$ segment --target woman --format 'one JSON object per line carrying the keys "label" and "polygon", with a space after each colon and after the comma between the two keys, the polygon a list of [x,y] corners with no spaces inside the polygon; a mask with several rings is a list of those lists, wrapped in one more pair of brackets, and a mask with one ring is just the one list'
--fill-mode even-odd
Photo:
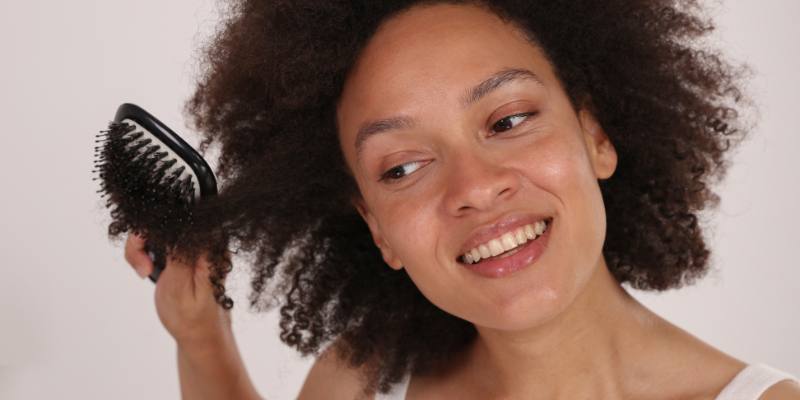
{"label": "woman", "polygon": [[[155,291],[159,317],[178,343],[181,387],[185,398],[257,398],[232,338],[221,280],[230,264],[221,250],[197,256],[222,234],[241,250],[255,253],[252,306],[267,307],[273,294],[283,294],[281,338],[304,354],[321,352],[300,393],[300,399],[403,398],[413,399],[704,398],[800,398],[800,387],[790,377],[767,367],[750,366],[710,346],[654,314],[626,293],[621,284],[660,291],[692,282],[705,272],[709,255],[695,215],[717,200],[707,185],[725,173],[725,152],[742,137],[737,71],[711,50],[692,48],[693,41],[712,29],[693,2],[648,1],[336,2],[239,2],[233,7],[224,29],[208,49],[208,69],[188,107],[205,136],[204,146],[221,144],[220,174],[228,184],[217,199],[200,210],[196,228],[162,274]],[[125,257],[145,276],[151,267],[139,237],[129,237]]]}

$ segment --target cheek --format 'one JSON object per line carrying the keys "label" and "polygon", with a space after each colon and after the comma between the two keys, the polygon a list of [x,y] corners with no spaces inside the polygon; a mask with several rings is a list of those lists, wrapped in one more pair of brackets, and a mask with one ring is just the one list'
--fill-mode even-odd
{"label": "cheek", "polygon": [[429,259],[434,252],[438,236],[436,230],[437,223],[431,201],[422,201],[423,197],[419,196],[403,196],[403,201],[389,202],[383,207],[385,211],[382,220],[382,230],[388,243],[394,252],[403,262],[407,266],[415,265],[422,259]]}
{"label": "cheek", "polygon": [[519,155],[525,164],[517,167],[524,172],[527,184],[536,187],[528,193],[540,193],[555,210],[558,221],[557,233],[550,244],[547,273],[540,277],[542,301],[546,300],[544,294],[551,293],[549,300],[555,303],[568,302],[577,294],[593,272],[601,255],[606,227],[605,212],[601,193],[584,146],[577,136],[559,136],[553,135],[539,142],[535,148],[529,148],[526,155]]}
{"label": "cheek", "polygon": [[580,249],[574,256],[580,256],[587,261],[593,261],[599,253],[605,236],[605,211],[600,190],[586,151],[581,142],[576,141],[561,141],[544,150],[539,158],[540,168],[535,170],[536,175],[533,179],[538,179],[545,190],[555,197],[563,231],[575,249]]}
{"label": "cheek", "polygon": [[516,153],[507,158],[511,160],[516,160],[514,167],[524,175],[527,183],[548,194],[553,197],[557,207],[561,207],[567,210],[580,206],[588,200],[587,196],[594,191],[593,187],[597,186],[591,168],[588,157],[582,144],[567,132],[553,133],[529,146],[519,148]]}
{"label": "cheek", "polygon": [[461,312],[461,297],[459,291],[464,287],[453,283],[459,280],[458,274],[451,270],[448,255],[442,253],[441,239],[447,232],[447,226],[437,214],[436,194],[418,193],[414,196],[403,196],[403,201],[391,204],[391,212],[385,213],[386,237],[395,254],[403,263],[406,272],[423,295],[436,306],[452,314],[463,316]]}

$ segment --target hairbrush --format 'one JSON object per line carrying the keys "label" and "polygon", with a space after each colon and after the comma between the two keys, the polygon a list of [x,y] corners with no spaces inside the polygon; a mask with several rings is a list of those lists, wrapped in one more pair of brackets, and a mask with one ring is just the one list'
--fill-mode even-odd
{"label": "hairbrush", "polygon": [[155,283],[166,265],[167,249],[177,243],[183,230],[191,227],[193,217],[192,210],[198,200],[217,194],[217,184],[213,172],[202,156],[198,153],[171,129],[145,110],[133,104],[125,103],[118,108],[114,119],[106,130],[97,135],[95,151],[95,180],[100,180],[100,197],[107,197],[106,207],[110,210],[112,221],[109,227],[109,235],[116,236],[124,232],[140,233],[146,239],[145,249],[153,262],[154,270],[148,277]]}

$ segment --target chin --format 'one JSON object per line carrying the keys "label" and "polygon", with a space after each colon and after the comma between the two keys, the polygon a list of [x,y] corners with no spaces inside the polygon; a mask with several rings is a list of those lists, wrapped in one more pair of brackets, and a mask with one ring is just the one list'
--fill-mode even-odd
{"label": "chin", "polygon": [[471,320],[477,327],[507,331],[519,331],[535,329],[546,324],[559,316],[568,306],[572,297],[563,291],[550,288],[537,288],[537,290],[528,290],[525,294],[514,296],[505,296],[497,303],[481,305],[482,312]]}

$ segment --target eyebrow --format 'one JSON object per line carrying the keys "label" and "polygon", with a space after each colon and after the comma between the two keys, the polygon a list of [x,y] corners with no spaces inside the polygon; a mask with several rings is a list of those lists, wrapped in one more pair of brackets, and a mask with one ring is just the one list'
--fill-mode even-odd
{"label": "eyebrow", "polygon": [[[526,69],[512,68],[508,68],[499,71],[493,74],[475,86],[466,90],[462,96],[460,102],[463,108],[475,103],[493,91],[504,85],[513,81],[524,80],[532,80],[543,86],[541,79],[531,71]],[[406,116],[394,116],[364,123],[358,130],[355,143],[357,158],[360,158],[364,142],[369,138],[377,134],[387,132],[392,130],[409,129],[415,126],[416,122],[413,118]]]}

